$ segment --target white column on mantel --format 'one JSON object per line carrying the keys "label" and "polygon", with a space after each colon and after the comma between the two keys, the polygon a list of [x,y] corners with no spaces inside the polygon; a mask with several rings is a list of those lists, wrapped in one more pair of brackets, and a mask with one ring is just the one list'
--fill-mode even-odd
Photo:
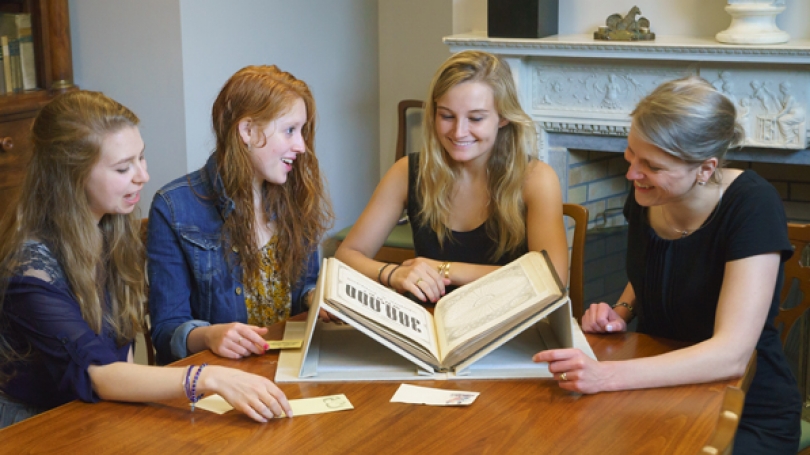
{"label": "white column on mantel", "polygon": [[[748,160],[810,164],[806,116],[810,97],[810,40],[796,40],[780,45],[722,45],[712,37],[659,36],[655,41],[641,42],[596,41],[589,35],[561,35],[538,39],[489,38],[481,33],[447,36],[443,40],[453,53],[467,49],[485,50],[503,56],[512,67],[523,106],[537,124],[540,143],[539,157],[546,161],[558,135],[570,141],[571,135],[623,138],[627,135],[630,123],[629,114],[640,99],[665,81],[693,74],[702,76],[730,98],[738,109],[738,119],[746,129],[746,147],[739,153]],[[616,141],[610,141],[605,150],[615,146]]]}

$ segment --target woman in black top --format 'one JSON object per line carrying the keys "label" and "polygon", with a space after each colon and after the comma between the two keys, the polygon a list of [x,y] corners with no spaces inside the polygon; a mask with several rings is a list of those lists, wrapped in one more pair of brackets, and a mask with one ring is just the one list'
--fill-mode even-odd
{"label": "woman in black top", "polygon": [[634,184],[623,211],[629,223],[627,261],[628,285],[616,305],[603,303],[593,304],[582,317],[584,332],[622,332],[634,315],[639,318],[638,331],[656,336],[692,342],[692,346],[654,357],[617,362],[595,362],[576,350],[545,351],[535,355],[535,361],[546,361],[562,388],[587,393],[708,382],[742,376],[753,349],[757,350],[757,370],[746,399],[735,443],[735,453],[772,454],[797,452],[801,401],[795,381],[787,365],[773,320],[778,310],[784,263],[791,255],[783,206],[776,190],[754,172],[721,168],[727,148],[739,144],[745,135],[735,119],[735,106],[702,78],[690,77],[662,84],[634,109],[625,157],[630,166],[626,177]]}
{"label": "woman in black top", "polygon": [[[511,72],[507,64],[495,55],[478,51],[464,51],[452,56],[439,68],[432,81],[425,107],[422,146],[417,157],[400,159],[384,176],[363,213],[336,253],[336,257],[371,278],[400,291],[409,292],[423,302],[435,302],[450,289],[477,279],[529,250],[546,250],[563,281],[567,282],[568,257],[559,180],[551,167],[533,158],[537,152],[536,133],[533,121],[521,108]],[[406,207],[410,218],[417,257],[398,266],[372,260]]]}

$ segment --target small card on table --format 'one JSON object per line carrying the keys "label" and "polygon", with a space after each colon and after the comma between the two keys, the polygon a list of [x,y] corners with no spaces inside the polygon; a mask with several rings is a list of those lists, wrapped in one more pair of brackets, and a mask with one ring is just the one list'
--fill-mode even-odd
{"label": "small card on table", "polygon": [[[289,401],[294,417],[305,415],[318,414],[346,410],[354,409],[352,405],[344,394],[292,400]],[[195,407],[219,414],[224,414],[234,408],[223,398],[217,394],[213,394],[198,401]]]}
{"label": "small card on table", "polygon": [[423,387],[406,384],[400,386],[390,401],[395,402],[441,406],[466,406],[472,404],[480,393],[477,392],[438,389]]}
{"label": "small card on table", "polygon": [[304,340],[267,340],[267,346],[268,344],[267,350],[276,349],[292,349],[301,348]]}

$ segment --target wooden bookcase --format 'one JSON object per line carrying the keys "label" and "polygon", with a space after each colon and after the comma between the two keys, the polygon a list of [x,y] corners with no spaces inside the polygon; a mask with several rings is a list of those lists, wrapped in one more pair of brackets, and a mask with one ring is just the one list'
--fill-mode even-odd
{"label": "wooden bookcase", "polygon": [[12,203],[18,196],[32,151],[29,133],[32,122],[41,107],[57,95],[66,91],[78,89],[73,85],[72,53],[71,49],[68,4],[68,0],[0,0],[0,12],[22,12],[31,14],[38,90],[0,95],[0,217],[4,216]]}

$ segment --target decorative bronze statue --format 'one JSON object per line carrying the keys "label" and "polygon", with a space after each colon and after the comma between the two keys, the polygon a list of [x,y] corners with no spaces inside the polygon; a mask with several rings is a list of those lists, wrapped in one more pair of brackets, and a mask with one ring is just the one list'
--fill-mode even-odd
{"label": "decorative bronze statue", "polygon": [[594,39],[604,40],[627,41],[654,40],[656,35],[650,31],[650,23],[647,18],[641,17],[637,20],[634,18],[642,13],[637,6],[633,6],[628,13],[624,16],[618,13],[610,15],[606,20],[606,26],[600,26],[598,30],[594,33]]}

